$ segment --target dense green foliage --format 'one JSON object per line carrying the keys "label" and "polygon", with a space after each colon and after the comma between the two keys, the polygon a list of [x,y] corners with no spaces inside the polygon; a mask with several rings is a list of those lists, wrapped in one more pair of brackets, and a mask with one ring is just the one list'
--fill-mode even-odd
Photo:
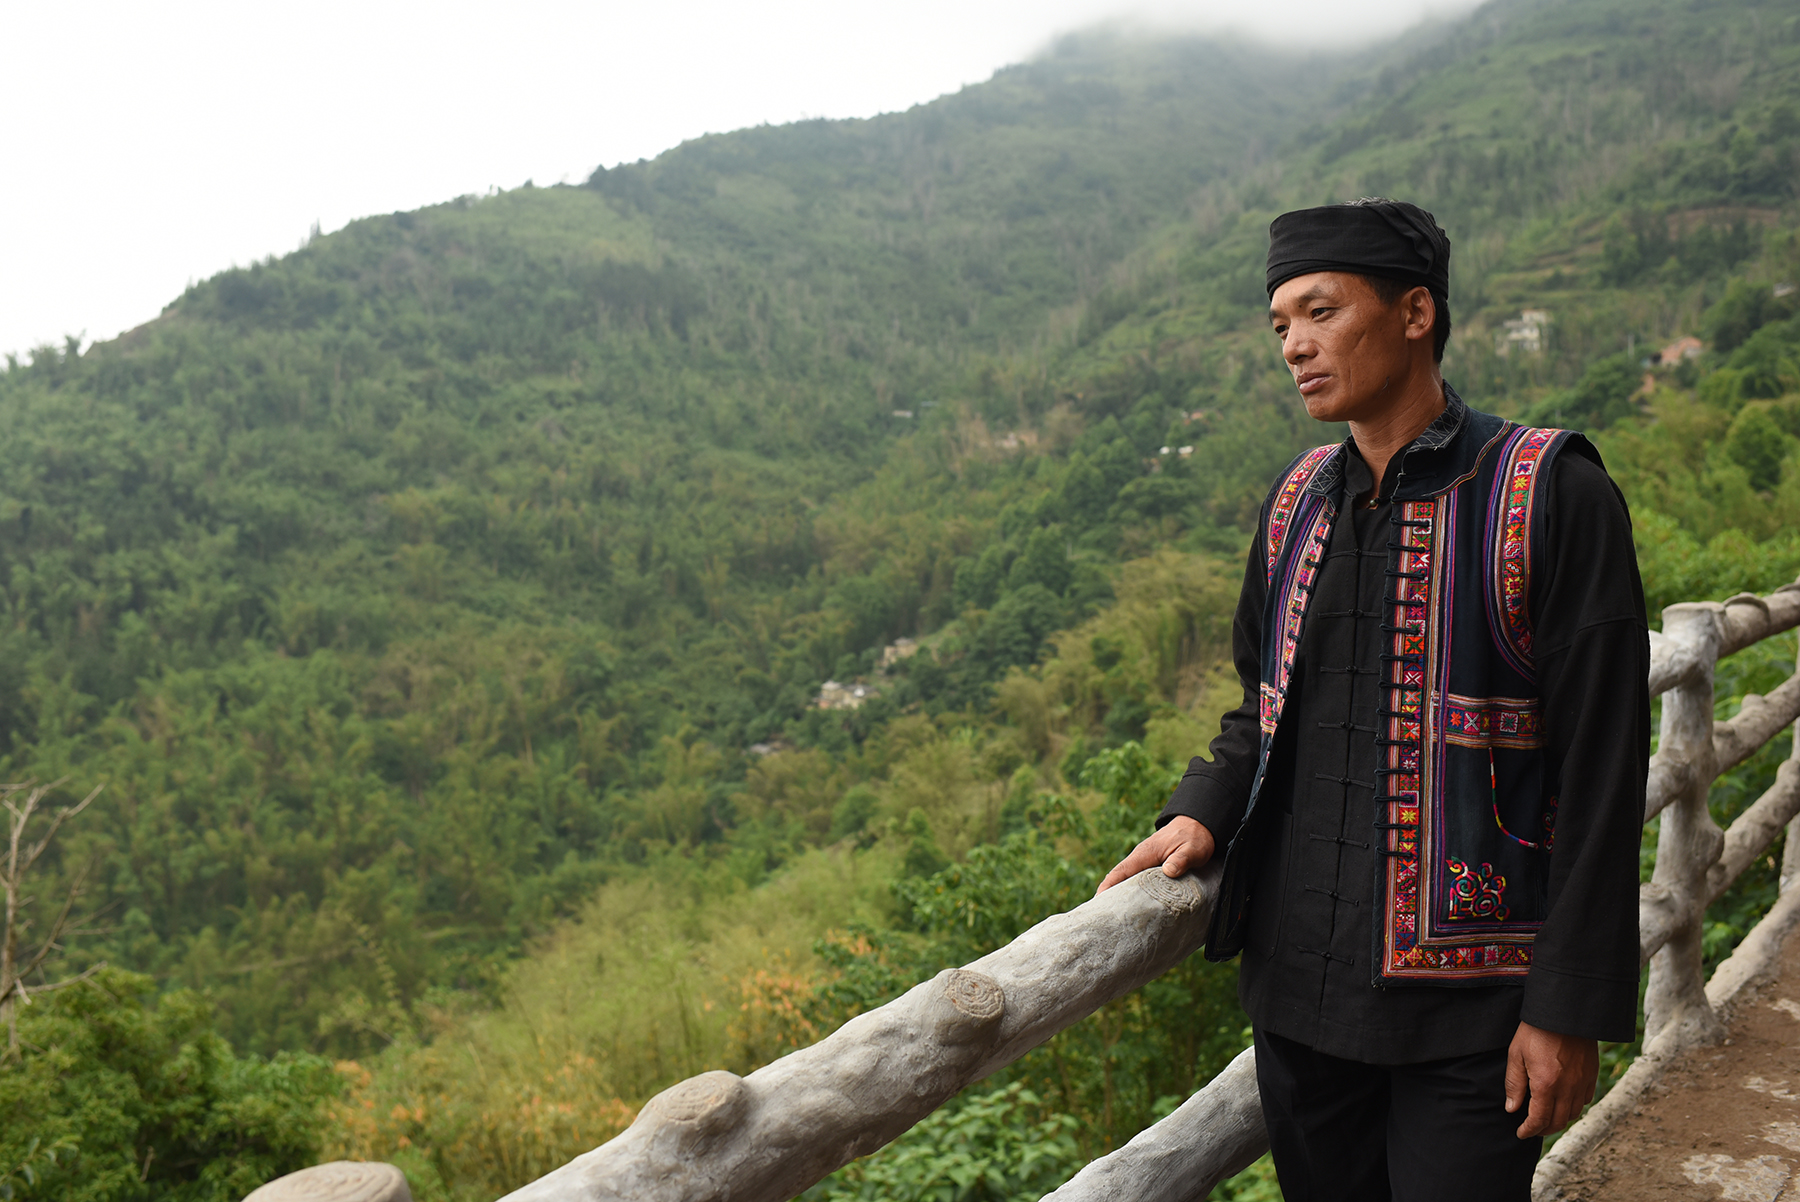
{"label": "dense green foliage", "polygon": [[[1339,435],[1308,422],[1260,316],[1263,229],[1283,207],[1388,191],[1433,207],[1457,243],[1448,377],[1477,406],[1588,430],[1632,503],[1650,605],[1777,586],[1800,572],[1799,18],[1746,1],[1512,0],[1367,54],[1304,68],[1245,47],[1087,37],[907,114],[714,135],[568,188],[522,189],[359,222],[292,255],[196,284],[157,321],[108,345],[42,349],[0,376],[0,772],[109,788],[64,840],[52,877],[87,868],[109,929],[72,947],[74,967],[103,958],[211,1002],[70,995],[42,1055],[88,1046],[92,1023],[191,1023],[153,1046],[186,1048],[206,1022],[245,1052],[350,1055],[322,1147],[402,1162],[421,1197],[492,1197],[616,1131],[647,1095],[691,1071],[750,1068],[1086,895],[1235,696],[1223,651],[1244,539],[1270,478],[1298,448]],[[1230,969],[1191,964],[1086,1021],[880,1158],[820,1187],[837,1195],[1013,1197],[1131,1136],[1242,1046]],[[1527,308],[1550,313],[1544,351],[1501,353],[1502,323]],[[1767,882],[1748,881],[1720,911],[1716,951],[1738,938]],[[1735,812],[1771,769],[1768,752],[1721,786],[1720,813]],[[1647,352],[1689,332],[1708,342],[1699,359],[1646,367]],[[811,704],[828,677],[874,690],[855,711]],[[233,1082],[311,1062],[238,1060],[206,1043]],[[50,1089],[31,1058],[0,1070],[9,1097]],[[282,1149],[191,1181],[278,1168]],[[307,1082],[243,1088],[301,1101],[322,1096]],[[923,650],[884,668],[881,648],[905,635]]]}
{"label": "dense green foliage", "polygon": [[[892,409],[959,380],[955,361],[1049,313],[1194,187],[1193,171],[1223,171],[1280,112],[1253,57],[1200,44],[1167,47],[1082,45],[914,115],[709,138],[579,189],[529,190],[361,222],[292,256],[198,284],[158,323],[80,356],[46,350],[0,378],[8,482],[0,499],[8,635],[0,699],[0,748],[12,773],[110,779],[111,810],[75,855],[97,857],[119,929],[88,953],[217,990],[228,1031],[251,1046],[357,1049],[396,1033],[432,988],[480,989],[493,964],[616,869],[660,846],[716,845],[743,820],[744,746],[782,734],[843,749],[841,734],[804,721],[815,686],[896,634],[944,624],[962,557],[986,541],[1000,507],[1042,491],[1041,472],[965,460],[948,431],[897,437]],[[969,656],[936,690],[960,707],[1106,592],[1104,572],[1072,563],[1056,537],[1032,542],[988,620],[968,632]],[[1094,522],[1164,431],[1160,417],[1130,442],[1102,430],[1066,520]],[[997,300],[978,321],[967,289],[990,275]],[[909,323],[932,289],[959,302]]]}
{"label": "dense green foliage", "polygon": [[19,1018],[20,1053],[0,1070],[0,1198],[54,1198],[80,1202],[233,1202],[269,1178],[315,1163],[320,1150],[325,1105],[339,1090],[329,1062],[311,1054],[284,1052],[268,1061],[238,1058],[215,1030],[211,1007],[189,990],[156,997],[150,979],[116,971],[102,972],[94,984],[45,996]]}
{"label": "dense green foliage", "polygon": [[1043,1101],[1018,1083],[1005,1088],[968,1097],[961,1105],[939,1109],[894,1143],[884,1155],[861,1162],[807,1195],[821,1199],[876,1202],[961,1202],[965,1199],[1006,1198],[1038,1198],[1054,1189],[1087,1162],[1073,1134],[1079,1125],[1073,1115],[1053,1113],[1033,1121]]}

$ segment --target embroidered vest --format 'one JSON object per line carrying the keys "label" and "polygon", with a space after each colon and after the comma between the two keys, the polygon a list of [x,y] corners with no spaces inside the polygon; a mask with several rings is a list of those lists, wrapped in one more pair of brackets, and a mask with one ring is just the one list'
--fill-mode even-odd
{"label": "embroidered vest", "polygon": [[[1528,972],[1533,938],[1545,916],[1556,813],[1555,782],[1547,778],[1543,749],[1543,718],[1532,659],[1531,586],[1545,523],[1542,490],[1537,487],[1556,454],[1571,442],[1590,455],[1585,439],[1562,430],[1527,428],[1470,410],[1459,433],[1450,471],[1419,495],[1401,486],[1392,505],[1378,727],[1374,959],[1376,984],[1485,985]],[[1246,906],[1253,888],[1239,843],[1257,839],[1257,804],[1281,722],[1313,587],[1342,499],[1340,445],[1302,454],[1273,491],[1261,535],[1267,577],[1261,676],[1261,751],[1245,819],[1226,856],[1226,880],[1207,948],[1210,959],[1225,959],[1241,950]]]}

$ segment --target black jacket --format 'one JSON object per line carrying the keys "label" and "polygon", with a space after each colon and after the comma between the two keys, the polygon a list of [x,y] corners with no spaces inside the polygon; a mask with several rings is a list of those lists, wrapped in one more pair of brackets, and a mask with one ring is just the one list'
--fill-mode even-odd
{"label": "black jacket", "polygon": [[1228,858],[1222,911],[1244,909],[1241,998],[1256,1025],[1335,1055],[1395,1064],[1503,1047],[1520,1020],[1568,1034],[1627,1041],[1635,1034],[1637,963],[1637,854],[1648,743],[1648,643],[1641,590],[1624,502],[1596,460],[1563,454],[1549,472],[1545,540],[1532,590],[1533,657],[1544,710],[1547,752],[1564,797],[1549,865],[1547,910],[1524,981],[1467,988],[1380,987],[1371,964],[1377,896],[1376,776],[1382,597],[1390,507],[1466,456],[1471,412],[1447,389],[1449,405],[1437,423],[1391,463],[1374,510],[1350,504],[1372,484],[1352,441],[1336,486],[1344,494],[1317,579],[1289,690],[1288,713],[1276,737],[1256,813],[1243,823],[1258,754],[1266,561],[1260,544],[1252,550],[1234,626],[1234,655],[1245,690],[1244,704],[1224,717],[1210,760],[1194,759],[1161,818],[1183,813],[1205,823]]}

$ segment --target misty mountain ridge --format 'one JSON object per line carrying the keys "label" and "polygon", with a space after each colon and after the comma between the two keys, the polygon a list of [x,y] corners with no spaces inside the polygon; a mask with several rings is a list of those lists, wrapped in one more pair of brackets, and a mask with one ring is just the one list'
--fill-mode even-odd
{"label": "misty mountain ridge", "polygon": [[[1800,239],[1800,16],[1734,0],[1511,0],[1355,53],[1302,60],[1241,41],[1083,33],[983,83],[901,113],[713,134],[573,186],[529,187],[358,221],[289,255],[194,284],[154,323],[80,353],[46,348],[0,377],[0,757],[10,778],[107,784],[104,803],[72,829],[56,873],[92,862],[94,900],[117,918],[69,954],[207,992],[207,1019],[241,1052],[362,1058],[341,1088],[375,1119],[318,1126],[313,1151],[401,1161],[421,1198],[492,1196],[605,1133],[508,1108],[543,1095],[618,1117],[679,1076],[723,1065],[744,1071],[1075,898],[1235,698],[1225,643],[1242,552],[1270,480],[1298,449],[1339,436],[1305,418],[1264,317],[1266,225],[1284,209],[1385,193],[1431,208],[1455,241],[1447,377],[1479,408],[1588,430],[1631,501],[1651,605],[1778,586],[1800,570]],[[1187,966],[1132,1004],[1124,1046],[1078,1026],[1057,1046],[1067,1077],[1021,1062],[1042,1119],[1078,1115],[1082,1156],[1124,1140],[1238,1049],[1228,970]],[[826,680],[865,689],[857,707],[820,708]],[[1673,366],[1646,361],[1683,334],[1706,348]],[[1104,1047],[1144,1048],[1142,1071],[1116,1075]],[[1766,693],[1763,665],[1727,669]],[[1202,1015],[1174,1044],[1168,1014]],[[470,1046],[481,1071],[433,1049]]]}

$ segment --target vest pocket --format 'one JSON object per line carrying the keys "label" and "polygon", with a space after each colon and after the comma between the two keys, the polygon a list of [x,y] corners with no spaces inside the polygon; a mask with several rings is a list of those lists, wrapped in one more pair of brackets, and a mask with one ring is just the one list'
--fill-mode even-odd
{"label": "vest pocket", "polygon": [[1440,931],[1519,929],[1542,920],[1545,911],[1554,809],[1546,793],[1542,760],[1538,752],[1494,747],[1480,749],[1451,747],[1442,814],[1443,843],[1433,851],[1429,877],[1430,906]]}
{"label": "vest pocket", "polygon": [[1547,853],[1553,844],[1556,801],[1545,795],[1541,756],[1534,752],[1511,752],[1490,747],[1488,751],[1489,806],[1495,826],[1512,843],[1528,850]]}

